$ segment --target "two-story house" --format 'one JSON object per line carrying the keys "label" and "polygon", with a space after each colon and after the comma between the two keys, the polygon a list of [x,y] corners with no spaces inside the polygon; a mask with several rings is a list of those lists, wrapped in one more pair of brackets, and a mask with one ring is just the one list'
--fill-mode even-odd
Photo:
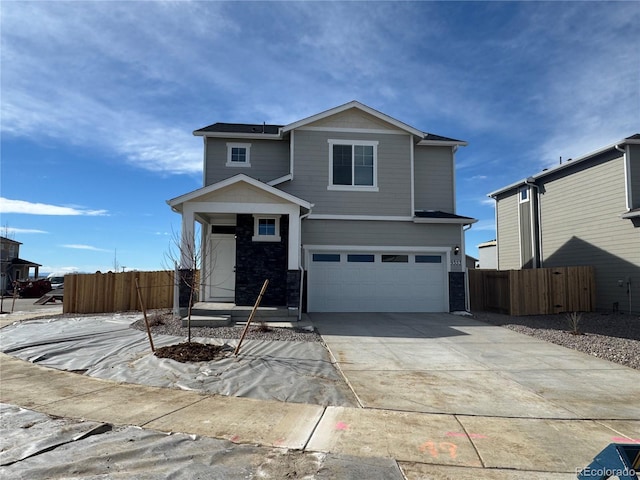
{"label": "two-story house", "polygon": [[576,158],[490,193],[496,202],[497,268],[501,270],[528,268],[586,265],[594,266],[596,287],[596,307],[600,310],[640,311],[640,134],[636,134],[583,156]]}
{"label": "two-story house", "polygon": [[33,278],[37,278],[39,274],[39,268],[41,265],[30,261],[19,258],[19,253],[21,242],[16,241],[0,235],[0,294],[6,292],[12,285],[15,280],[25,280],[29,278],[31,269],[33,269]]}
{"label": "two-story house", "polygon": [[[456,214],[454,154],[464,141],[428,134],[358,102],[354,101],[286,125],[216,123],[193,132],[204,140],[204,187],[168,201],[173,210],[182,214],[182,253],[193,251],[195,222],[201,225],[203,252],[200,301],[234,302],[238,305],[253,305],[264,279],[271,280],[262,305],[287,306],[300,312],[304,303],[308,311],[381,312],[439,312],[466,309],[464,228],[477,220]],[[184,268],[192,267],[189,253],[181,261]]]}

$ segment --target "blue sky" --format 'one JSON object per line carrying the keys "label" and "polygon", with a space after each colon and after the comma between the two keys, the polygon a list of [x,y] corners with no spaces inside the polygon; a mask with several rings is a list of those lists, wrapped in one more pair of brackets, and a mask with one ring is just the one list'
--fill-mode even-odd
{"label": "blue sky", "polygon": [[22,243],[21,257],[42,264],[42,271],[108,271],[115,266],[144,270],[162,269],[181,218],[166,205],[167,200],[202,186],[202,140],[191,131],[218,121],[286,124],[355,99],[421,130],[470,142],[457,153],[457,213],[480,219],[467,234],[467,253],[477,257],[477,244],[495,238],[493,205],[485,194],[558,163],[559,157],[575,158],[640,131],[640,3],[636,2],[374,2],[114,2],[106,1],[40,2],[4,1],[0,3],[1,51],[1,230]]}

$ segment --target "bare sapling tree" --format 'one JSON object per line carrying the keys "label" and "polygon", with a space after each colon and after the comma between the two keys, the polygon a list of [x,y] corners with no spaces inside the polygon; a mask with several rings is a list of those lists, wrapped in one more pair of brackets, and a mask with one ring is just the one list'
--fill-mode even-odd
{"label": "bare sapling tree", "polygon": [[206,269],[204,263],[208,257],[209,249],[209,243],[205,235],[198,241],[189,239],[185,242],[174,230],[169,250],[165,255],[164,268],[169,271],[173,271],[178,264],[179,281],[188,291],[187,319],[188,343],[191,343],[191,322],[193,306],[195,302],[199,297],[201,287],[207,284],[213,269],[212,263]]}

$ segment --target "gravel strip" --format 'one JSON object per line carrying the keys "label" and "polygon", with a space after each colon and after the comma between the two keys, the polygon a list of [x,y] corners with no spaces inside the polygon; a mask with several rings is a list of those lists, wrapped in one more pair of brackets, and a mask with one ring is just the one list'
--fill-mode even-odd
{"label": "gravel strip", "polygon": [[640,370],[640,316],[618,313],[611,314],[593,313],[583,313],[578,322],[578,335],[572,333],[573,328],[570,320],[567,315],[561,314],[556,315],[514,316],[485,312],[474,312],[474,318],[484,322],[503,327],[559,345],[576,350],[616,363]]}
{"label": "gravel strip", "polygon": [[[314,330],[307,330],[303,328],[295,328],[273,327],[267,325],[268,331],[263,331],[260,323],[252,324],[244,339],[255,340],[286,341],[317,342],[322,342],[322,337]],[[177,336],[186,338],[188,334],[188,327],[182,327],[181,319],[176,318],[170,313],[155,312],[148,315],[152,333]],[[239,339],[245,326],[229,326],[225,327],[191,327],[191,337],[206,337],[224,339]],[[146,331],[144,319],[132,323],[131,327],[140,330]]]}

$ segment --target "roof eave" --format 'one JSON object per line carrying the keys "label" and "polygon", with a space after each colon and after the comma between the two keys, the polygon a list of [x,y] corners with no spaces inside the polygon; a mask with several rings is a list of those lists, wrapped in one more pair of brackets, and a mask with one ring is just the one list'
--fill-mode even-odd
{"label": "roof eave", "polygon": [[478,222],[478,219],[470,218],[433,218],[417,217],[413,217],[413,223],[420,223],[443,224],[449,224],[470,225]]}
{"label": "roof eave", "polygon": [[422,140],[417,143],[417,145],[428,146],[468,146],[468,142],[464,141],[451,141],[445,140],[447,141],[429,140]]}
{"label": "roof eave", "polygon": [[215,138],[224,138],[253,139],[280,140],[284,137],[281,130],[279,134],[264,134],[232,132],[205,132],[196,130],[193,133],[194,136],[208,137]]}
{"label": "roof eave", "polygon": [[543,171],[521,180],[513,183],[507,186],[489,193],[487,196],[493,198],[503,193],[513,190],[513,189],[527,184],[531,178],[534,181],[570,167],[612,150],[623,145],[636,145],[640,144],[640,139],[623,139],[619,141],[575,159],[566,162],[553,168]]}

